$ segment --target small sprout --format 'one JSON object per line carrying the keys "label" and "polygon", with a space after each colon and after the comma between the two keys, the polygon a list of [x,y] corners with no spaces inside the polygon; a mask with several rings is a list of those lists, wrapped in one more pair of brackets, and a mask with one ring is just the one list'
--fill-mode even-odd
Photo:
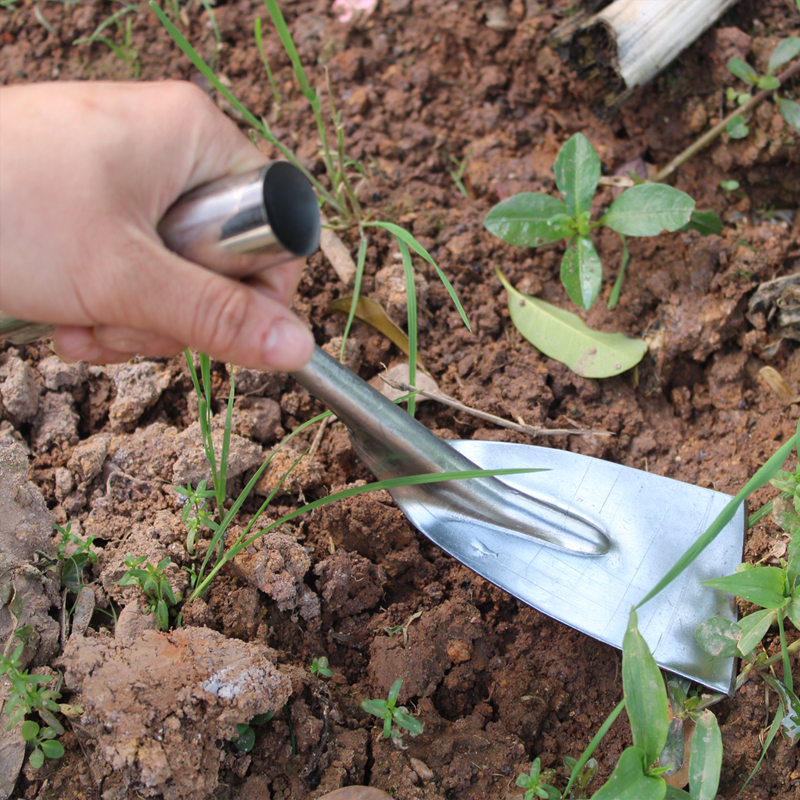
{"label": "small sprout", "polygon": [[421,616],[423,612],[420,610],[411,615],[405,624],[405,625],[400,624],[392,626],[383,626],[383,629],[389,637],[392,637],[398,633],[402,633],[403,639],[403,647],[406,648],[408,641],[408,630],[412,622]]}
{"label": "small sprout", "polygon": [[719,185],[723,190],[727,192],[731,192],[736,190],[740,188],[740,183],[735,180],[722,180]]}
{"label": "small sprout", "polygon": [[56,556],[62,563],[61,582],[63,587],[75,594],[79,593],[83,585],[83,571],[87,564],[97,563],[97,556],[92,549],[95,536],[89,535],[85,540],[80,538],[71,532],[71,522],[62,528],[59,524],[54,523],[55,530],[61,534],[61,539],[56,549]]}
{"label": "small sprout", "polygon": [[169,609],[177,605],[180,598],[176,597],[172,590],[165,573],[166,568],[171,562],[167,556],[155,566],[146,561],[146,555],[136,558],[128,554],[125,559],[125,565],[129,568],[118,583],[122,586],[137,585],[143,590],[149,600],[148,610],[155,612],[158,628],[165,631],[169,629]]}
{"label": "small sprout", "polygon": [[404,749],[400,728],[404,729],[409,732],[411,736],[416,736],[423,732],[423,724],[409,714],[407,708],[396,706],[402,684],[402,679],[397,679],[392,685],[386,700],[378,699],[368,699],[361,702],[361,709],[384,720],[383,733],[384,738],[391,738],[395,745]]}
{"label": "small sprout", "polygon": [[541,767],[541,760],[537,757],[533,762],[529,773],[520,773],[516,780],[516,785],[526,790],[522,800],[533,800],[540,797],[544,800],[560,800],[561,794],[556,788],[544,781],[551,780],[554,775],[554,770],[548,769],[542,772]]}
{"label": "small sprout", "polygon": [[311,674],[319,675],[330,678],[333,674],[328,665],[328,658],[323,656],[318,658],[314,658],[311,665],[310,670]]}
{"label": "small sprout", "polygon": [[[590,758],[583,766],[577,775],[569,795],[572,800],[582,800],[589,797],[588,788],[598,772],[599,765],[595,758]],[[564,764],[570,774],[571,774],[579,760],[567,755],[564,759]]]}
{"label": "small sprout", "polygon": [[256,733],[253,726],[260,726],[271,720],[274,716],[275,711],[270,711],[253,718],[249,724],[245,723],[240,723],[236,725],[237,736],[229,741],[235,748],[241,752],[250,752],[255,744]]}

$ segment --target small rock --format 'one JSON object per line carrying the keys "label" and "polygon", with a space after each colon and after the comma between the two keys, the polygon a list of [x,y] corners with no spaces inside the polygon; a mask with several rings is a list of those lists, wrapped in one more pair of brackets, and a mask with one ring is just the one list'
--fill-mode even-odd
{"label": "small rock", "polygon": [[170,381],[169,370],[163,365],[149,361],[107,367],[106,371],[113,379],[116,389],[116,396],[109,409],[110,422],[118,426],[134,422],[149,408],[154,405],[169,385]]}
{"label": "small rock", "polygon": [[434,779],[434,773],[424,762],[416,758],[410,757],[409,762],[412,768],[423,782],[428,782]]}
{"label": "small rock", "polygon": [[217,786],[221,758],[220,743],[236,736],[236,725],[266,712],[279,712],[289,699],[292,682],[273,665],[270,651],[262,645],[229,639],[207,628],[185,628],[168,633],[146,630],[130,644],[107,637],[70,639],[61,660],[67,686],[81,694],[77,702],[86,710],[80,721],[96,744],[96,755],[105,761],[108,768],[121,774],[131,796],[151,797],[160,794],[167,800],[204,800]]}
{"label": "small rock", "polygon": [[338,550],[333,555],[319,563],[313,570],[320,580],[318,589],[329,611],[339,617],[352,616],[377,606],[383,596],[383,587],[387,579],[386,574],[382,567],[353,552]]}
{"label": "small rock", "polygon": [[[176,450],[179,454],[172,471],[172,484],[184,486],[188,483],[195,487],[204,479],[208,486],[212,486],[212,472],[205,453],[199,422],[192,425],[176,437]],[[260,446],[236,434],[231,433],[228,457],[228,481],[233,480],[248,471],[257,468],[263,461],[263,453]],[[217,458],[222,450],[223,430],[217,429],[211,433]]]}
{"label": "small rock", "polygon": [[267,533],[254,543],[255,552],[244,551],[233,559],[231,566],[231,572],[241,579],[246,581],[274,599],[280,612],[298,609],[303,619],[310,619],[319,615],[320,611],[319,599],[302,581],[310,566],[311,562],[306,550],[292,537],[279,533]]}
{"label": "small rock", "polygon": [[88,369],[85,362],[79,362],[72,364],[67,364],[55,355],[46,358],[38,363],[38,370],[43,379],[46,388],[52,391],[60,391],[64,389],[71,389],[77,387],[88,379]]}
{"label": "small rock", "polygon": [[60,502],[75,489],[75,485],[72,474],[69,470],[63,467],[59,467],[55,469],[55,493],[56,499]]}
{"label": "small rock", "polygon": [[81,484],[86,486],[100,473],[107,457],[111,440],[111,435],[101,433],[92,436],[77,445],[73,450],[67,466]]}
{"label": "small rock", "polygon": [[147,605],[142,598],[137,598],[126,604],[119,614],[114,630],[114,639],[122,645],[131,645],[139,638],[144,631],[153,630],[157,628],[155,612],[148,610]]}
{"label": "small rock", "polygon": [[270,444],[284,436],[284,430],[281,424],[281,411],[280,406],[274,399],[262,397],[246,397],[238,400],[234,408],[232,426],[234,432],[243,437],[253,439],[265,445]]}
{"label": "small rock", "polygon": [[36,375],[32,367],[17,357],[10,357],[4,366],[6,378],[0,387],[0,394],[6,410],[11,417],[20,422],[26,422],[32,419],[37,413],[39,402],[39,397],[36,385]]}
{"label": "small rock", "polygon": [[75,444],[78,440],[78,429],[79,417],[74,409],[72,395],[65,393],[47,392],[40,402],[38,411],[33,421],[32,432],[32,441],[34,452],[41,453],[49,449],[55,444]]}

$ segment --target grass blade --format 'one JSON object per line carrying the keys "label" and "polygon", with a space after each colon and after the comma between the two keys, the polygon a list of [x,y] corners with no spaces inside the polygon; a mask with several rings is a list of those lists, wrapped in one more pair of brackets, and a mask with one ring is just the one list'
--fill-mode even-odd
{"label": "grass blade", "polygon": [[439,278],[443,284],[454,303],[464,323],[468,330],[472,331],[469,321],[461,303],[451,283],[424,247],[410,233],[394,223],[378,221],[380,222],[369,223],[374,227],[382,228],[393,234],[397,239],[405,242],[408,246],[432,265],[436,271]]}
{"label": "grass blade", "polygon": [[[401,255],[405,278],[406,286],[408,328],[409,350],[409,382],[412,386],[416,385],[417,347],[417,318],[416,291],[412,261],[408,247],[402,239],[397,240]],[[415,399],[413,395],[408,398],[407,409],[410,416],[415,417]]]}
{"label": "grass blade", "polygon": [[368,241],[366,237],[362,235],[357,256],[356,269],[352,299],[349,312],[342,339],[342,343],[340,353],[340,361],[344,362],[345,349],[348,336],[355,316],[359,301],[367,251]]}
{"label": "grass blade", "polygon": [[637,605],[638,609],[658,594],[691,564],[716,537],[733,518],[739,507],[749,495],[767,483],[778,471],[795,446],[797,434],[785,442],[779,449],[756,473],[728,504],[709,527],[644,598]]}

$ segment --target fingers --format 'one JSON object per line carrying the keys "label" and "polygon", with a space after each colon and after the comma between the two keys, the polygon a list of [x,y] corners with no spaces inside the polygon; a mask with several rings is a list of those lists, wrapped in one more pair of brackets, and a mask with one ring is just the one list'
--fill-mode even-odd
{"label": "fingers", "polygon": [[73,326],[57,326],[53,336],[54,348],[58,356],[65,362],[87,361],[95,364],[118,363],[126,361],[136,355],[140,355],[155,358],[168,357],[177,353],[184,349],[184,345],[176,340],[146,331],[114,326],[97,326],[93,328]]}

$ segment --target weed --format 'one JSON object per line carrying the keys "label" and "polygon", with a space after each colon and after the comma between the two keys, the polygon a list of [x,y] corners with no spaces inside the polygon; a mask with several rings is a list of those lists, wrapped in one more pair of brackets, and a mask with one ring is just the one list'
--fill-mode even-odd
{"label": "weed", "polygon": [[185,487],[174,487],[174,492],[187,498],[180,518],[187,525],[187,535],[185,543],[186,550],[189,555],[194,555],[198,535],[204,527],[215,531],[216,526],[207,503],[207,499],[215,497],[215,492],[206,488],[206,481],[202,479],[195,490],[189,484]]}
{"label": "weed", "polygon": [[[596,776],[599,767],[598,762],[593,758],[591,758],[577,771],[575,780],[568,797],[572,800],[584,800],[589,797],[588,788]],[[569,756],[564,757],[564,764],[570,774],[572,774],[577,764],[577,759]]]}
{"label": "weed", "polygon": [[83,586],[83,571],[88,564],[96,563],[97,557],[92,549],[95,537],[91,535],[84,540],[71,533],[71,522],[63,528],[55,522],[54,524],[56,531],[61,534],[61,539],[57,546],[56,553],[58,559],[62,562],[61,581],[62,586],[77,595]]}
{"label": "weed", "polygon": [[516,780],[516,785],[526,790],[523,796],[523,800],[533,800],[536,798],[542,798],[545,800],[560,800],[561,794],[558,790],[547,782],[553,778],[555,774],[555,770],[547,769],[542,772],[540,759],[536,758],[533,762],[529,774],[523,773],[519,774]]}
{"label": "weed", "polygon": [[33,720],[26,720],[21,727],[21,734],[24,741],[34,746],[30,756],[30,765],[35,769],[39,769],[44,763],[45,757],[56,759],[64,755],[64,749],[60,742],[55,741],[58,732],[50,726],[42,727]]}
{"label": "weed", "polygon": [[254,718],[248,723],[241,723],[236,726],[237,732],[237,736],[230,742],[236,749],[242,752],[250,752],[255,744],[256,733],[253,726],[260,726],[271,720],[274,717],[275,711],[269,711]]}
{"label": "weed", "polygon": [[[781,87],[782,81],[774,74],[775,70],[796,58],[800,53],[800,37],[790,37],[780,41],[772,53],[768,63],[766,74],[761,75],[747,62],[738,58],[731,58],[727,64],[728,70],[747,85],[753,89],[769,92],[773,92]],[[790,99],[774,94],[773,96],[780,112],[787,123],[800,131],[800,104]],[[727,124],[725,130],[731,138],[737,139],[747,137],[749,130],[744,115],[738,113]],[[740,92],[730,86],[726,94],[728,100],[736,103],[744,108],[754,99],[750,91]]]}
{"label": "weed", "polygon": [[600,159],[588,139],[578,132],[568,140],[561,149],[554,164],[557,185],[563,200],[541,193],[521,193],[500,202],[486,216],[484,224],[487,229],[505,241],[518,246],[537,247],[566,240],[566,251],[561,264],[561,279],[571,299],[582,309],[591,308],[601,288],[602,266],[591,237],[591,231],[605,226],[624,236],[656,236],[664,230],[675,231],[689,224],[695,204],[693,199],[683,192],[662,184],[639,184],[625,190],[596,222],[591,222],[591,204],[601,176]]}
{"label": "weed", "polygon": [[[126,4],[108,17],[88,36],[79,38],[74,41],[73,45],[85,43],[90,44],[101,42],[111,49],[115,54],[127,64],[134,78],[138,78],[141,67],[138,52],[133,43],[133,17],[139,10],[139,6],[134,4]],[[123,39],[120,43],[113,41],[106,33],[110,27]]]}
{"label": "weed", "polygon": [[319,675],[330,678],[333,674],[328,665],[328,658],[323,656],[318,658],[314,658],[310,667],[311,674]]}
{"label": "weed", "polygon": [[181,596],[175,597],[165,573],[165,569],[171,562],[169,557],[165,557],[155,566],[149,563],[146,556],[135,557],[128,555],[125,559],[125,565],[128,569],[118,583],[122,586],[137,585],[143,590],[149,601],[147,610],[155,612],[158,629],[165,631],[169,629],[170,623],[170,609],[177,605]]}
{"label": "weed", "polygon": [[399,747],[403,748],[401,729],[408,731],[411,736],[416,736],[422,733],[424,725],[409,714],[407,708],[396,706],[403,680],[398,678],[391,686],[386,700],[378,699],[371,699],[363,700],[361,704],[362,710],[384,720],[383,731],[384,738],[390,738]]}
{"label": "weed", "polygon": [[735,180],[722,180],[719,185],[723,190],[727,192],[731,192],[736,190],[740,188],[740,183]]}
{"label": "weed", "polygon": [[406,648],[408,641],[408,630],[412,622],[421,616],[423,612],[421,610],[412,614],[404,625],[400,624],[392,626],[384,626],[383,629],[389,637],[393,637],[396,633],[402,633],[403,641],[403,647]]}

